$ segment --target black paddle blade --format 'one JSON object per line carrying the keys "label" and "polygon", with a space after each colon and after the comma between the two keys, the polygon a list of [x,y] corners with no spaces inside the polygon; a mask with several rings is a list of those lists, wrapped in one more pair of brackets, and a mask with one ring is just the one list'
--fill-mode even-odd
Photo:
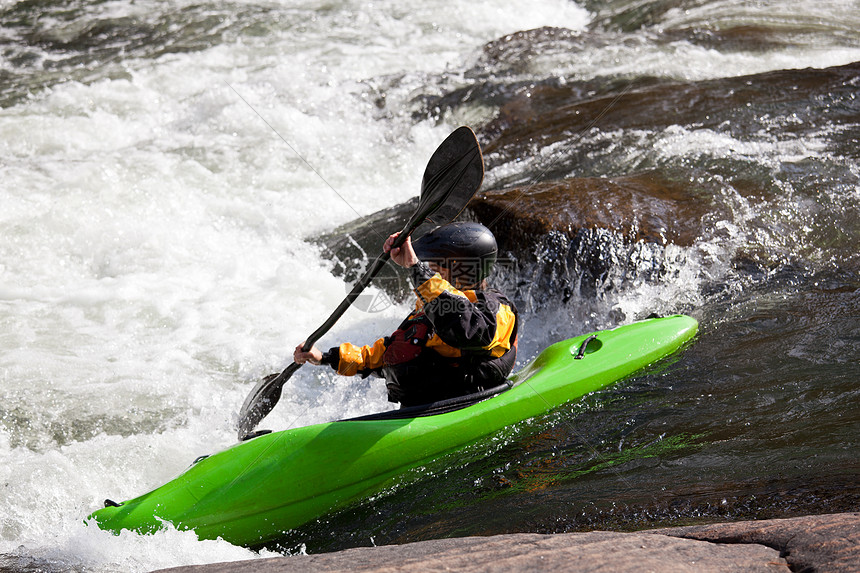
{"label": "black paddle blade", "polygon": [[484,175],[484,165],[480,146],[474,133],[469,127],[462,126],[450,134],[436,150],[428,163],[423,177],[418,211],[415,218],[420,222],[427,219],[438,225],[446,224],[456,218],[479,189]]}
{"label": "black paddle blade", "polygon": [[239,440],[241,441],[252,432],[263,418],[268,415],[278,402],[280,398],[283,386],[295,371],[299,369],[300,365],[293,363],[282,372],[268,375],[259,381],[247,397],[239,413],[239,418],[237,426]]}

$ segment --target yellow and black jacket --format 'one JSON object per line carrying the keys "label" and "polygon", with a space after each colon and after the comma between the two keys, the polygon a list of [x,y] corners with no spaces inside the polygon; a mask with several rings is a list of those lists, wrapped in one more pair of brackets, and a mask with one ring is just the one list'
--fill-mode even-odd
{"label": "yellow and black jacket", "polygon": [[513,368],[516,358],[518,320],[515,305],[496,289],[458,290],[423,263],[418,263],[412,269],[412,279],[418,299],[415,309],[391,335],[380,339],[370,345],[360,347],[346,342],[326,352],[323,360],[343,375],[368,375],[373,373],[386,378],[389,401],[400,402],[402,407],[424,404],[475,392],[501,384]]}

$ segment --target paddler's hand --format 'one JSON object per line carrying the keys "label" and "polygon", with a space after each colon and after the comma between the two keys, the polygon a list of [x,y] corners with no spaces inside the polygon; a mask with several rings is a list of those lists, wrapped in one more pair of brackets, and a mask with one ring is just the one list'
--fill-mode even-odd
{"label": "paddler's hand", "polygon": [[411,244],[411,237],[407,237],[405,243],[400,247],[392,249],[392,245],[399,235],[399,232],[390,235],[383,245],[383,251],[390,254],[393,261],[402,267],[409,268],[417,264],[419,260]]}
{"label": "paddler's hand", "polygon": [[321,365],[322,353],[315,345],[307,352],[303,352],[303,343],[295,347],[293,359],[296,364],[303,364],[306,362],[316,365]]}

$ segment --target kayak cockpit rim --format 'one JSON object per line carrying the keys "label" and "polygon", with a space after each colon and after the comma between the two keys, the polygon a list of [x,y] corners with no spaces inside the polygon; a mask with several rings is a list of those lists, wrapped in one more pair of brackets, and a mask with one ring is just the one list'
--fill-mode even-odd
{"label": "kayak cockpit rim", "polygon": [[338,421],[370,421],[381,420],[404,419],[424,417],[456,411],[482,402],[505,392],[514,386],[513,381],[507,380],[502,384],[479,392],[435,402],[427,404],[408,407],[351,418]]}

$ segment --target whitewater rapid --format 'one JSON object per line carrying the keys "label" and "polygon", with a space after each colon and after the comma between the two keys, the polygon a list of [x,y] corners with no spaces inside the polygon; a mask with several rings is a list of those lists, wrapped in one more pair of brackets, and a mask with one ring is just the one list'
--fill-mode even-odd
{"label": "whitewater rapid", "polygon": [[[422,74],[439,73],[488,40],[521,28],[555,24],[581,29],[587,21],[587,12],[573,4],[551,0],[533,4],[525,18],[515,4],[486,2],[443,7],[443,3],[294,3],[208,7],[220,17],[227,41],[202,50],[149,57],[144,48],[90,63],[86,82],[73,65],[62,79],[0,111],[0,278],[0,367],[3,421],[0,431],[0,566],[43,570],[144,571],[167,566],[255,557],[255,553],[220,542],[198,542],[193,534],[168,531],[149,537],[105,534],[82,520],[108,496],[124,500],[179,474],[196,457],[233,443],[235,414],[257,377],[287,365],[292,347],[322,322],[347,291],[305,238],[417,195],[426,160],[452,127],[400,118],[380,119],[368,93],[376,78],[398,73],[420,90]],[[307,369],[266,423],[280,429],[388,407],[380,384],[334,382]],[[48,10],[34,26],[59,38],[94,22],[170,15],[178,35],[195,33],[184,19],[208,22],[193,4],[113,3],[76,6],[80,16],[70,23]],[[390,328],[404,307],[373,314],[348,312],[334,335],[358,341]],[[28,48],[47,63],[55,53]],[[244,26],[260,26],[259,35],[240,30]]]}

